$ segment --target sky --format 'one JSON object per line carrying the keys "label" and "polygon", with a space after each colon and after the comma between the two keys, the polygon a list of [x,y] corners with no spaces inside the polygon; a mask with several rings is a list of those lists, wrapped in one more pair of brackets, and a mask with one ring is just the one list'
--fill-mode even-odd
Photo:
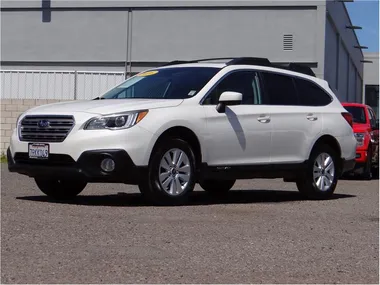
{"label": "sky", "polygon": [[351,3],[346,2],[347,8],[350,14],[351,20],[353,25],[361,26],[364,29],[360,30],[356,30],[359,41],[362,46],[367,46],[369,49],[363,49],[363,52],[379,52],[379,0],[356,0]]}

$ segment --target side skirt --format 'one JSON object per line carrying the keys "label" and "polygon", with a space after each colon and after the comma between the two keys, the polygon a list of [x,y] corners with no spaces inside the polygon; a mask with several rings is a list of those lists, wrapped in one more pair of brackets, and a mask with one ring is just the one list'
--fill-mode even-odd
{"label": "side skirt", "polygon": [[259,165],[228,165],[210,166],[206,163],[202,163],[201,169],[199,177],[201,179],[230,180],[228,179],[243,179],[266,178],[283,178],[287,180],[292,181],[297,177],[298,171],[302,170],[307,166],[307,161],[301,163],[287,164],[265,164]]}

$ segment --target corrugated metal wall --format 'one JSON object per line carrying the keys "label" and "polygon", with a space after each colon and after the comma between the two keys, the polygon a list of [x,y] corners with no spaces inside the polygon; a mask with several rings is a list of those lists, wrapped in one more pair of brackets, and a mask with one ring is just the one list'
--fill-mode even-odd
{"label": "corrugated metal wall", "polygon": [[114,86],[120,83],[124,80],[124,72],[100,72],[78,71],[44,71],[36,70],[4,70],[0,71],[1,77],[1,99],[35,99],[78,100],[91,99],[99,96]]}

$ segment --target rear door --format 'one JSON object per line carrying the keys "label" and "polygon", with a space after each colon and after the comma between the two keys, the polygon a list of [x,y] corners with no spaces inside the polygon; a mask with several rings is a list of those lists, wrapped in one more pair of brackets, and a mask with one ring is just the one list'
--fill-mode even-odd
{"label": "rear door", "polygon": [[265,90],[269,99],[269,104],[273,107],[271,117],[273,125],[272,129],[271,152],[271,164],[299,163],[307,159],[311,144],[315,141],[315,139],[322,130],[323,108],[319,106],[314,106],[309,99],[316,96],[315,86],[309,81],[299,78],[294,78],[291,76],[269,72],[262,72],[262,76]]}

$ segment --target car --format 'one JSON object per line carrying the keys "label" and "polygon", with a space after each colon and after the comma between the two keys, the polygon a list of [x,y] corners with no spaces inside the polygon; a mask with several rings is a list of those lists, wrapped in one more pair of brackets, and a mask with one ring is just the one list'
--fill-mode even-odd
{"label": "car", "polygon": [[343,102],[342,105],[353,117],[353,128],[355,136],[358,142],[356,153],[356,163],[354,171],[351,173],[360,173],[363,179],[372,179],[373,174],[378,177],[379,165],[379,122],[373,109],[369,106],[365,104]]}
{"label": "car", "polygon": [[186,61],[177,60],[156,68],[147,70],[130,77],[118,85],[92,100],[63,102],[39,106],[24,112],[18,119],[7,153],[9,171],[33,177],[40,191],[55,199],[73,199],[90,183],[121,183],[137,185],[145,198],[152,204],[177,205],[187,203],[196,183],[211,195],[223,196],[232,188],[238,179],[279,178],[295,183],[301,194],[308,199],[328,199],[334,193],[340,176],[354,168],[357,142],[352,129],[352,115],[346,111],[325,80],[317,78],[311,68],[292,63],[286,64],[274,64],[266,58],[249,57],[223,58]]}

